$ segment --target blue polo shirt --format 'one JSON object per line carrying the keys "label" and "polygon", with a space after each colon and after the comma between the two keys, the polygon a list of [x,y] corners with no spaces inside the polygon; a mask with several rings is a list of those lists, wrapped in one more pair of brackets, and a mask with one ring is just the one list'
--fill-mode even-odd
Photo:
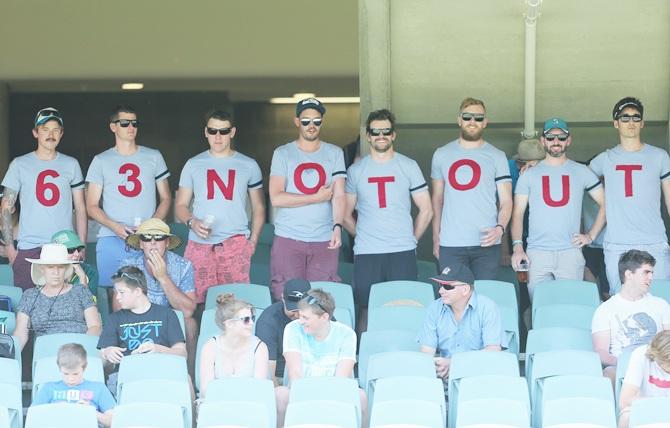
{"label": "blue polo shirt", "polygon": [[489,345],[501,345],[505,342],[500,313],[496,303],[488,297],[478,295],[475,291],[469,300],[465,311],[460,321],[455,320],[453,311],[449,305],[443,303],[441,299],[435,300],[428,309],[424,323],[417,339],[420,345],[435,348],[439,351],[440,356],[450,358],[454,353],[476,350],[480,350]]}

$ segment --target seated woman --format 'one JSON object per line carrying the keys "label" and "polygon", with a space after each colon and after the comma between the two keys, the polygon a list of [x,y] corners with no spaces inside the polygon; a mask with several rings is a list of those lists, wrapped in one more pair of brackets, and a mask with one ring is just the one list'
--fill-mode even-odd
{"label": "seated woman", "polygon": [[87,287],[74,286],[65,280],[72,276],[74,262],[68,258],[67,248],[61,244],[48,243],[42,247],[39,259],[25,259],[31,263],[31,278],[36,287],[29,289],[24,292],[17,308],[15,336],[19,338],[20,346],[22,350],[29,338],[29,330],[34,331],[35,336],[62,333],[84,333],[94,335],[99,335],[101,330],[101,323],[100,316],[91,293]]}
{"label": "seated woman", "polygon": [[245,377],[268,378],[268,350],[266,345],[252,333],[255,319],[252,305],[246,302],[235,299],[233,294],[227,293],[218,296],[215,322],[221,330],[220,334],[211,338],[202,348],[200,363],[200,397],[205,398],[208,384],[214,379],[229,377]]}
{"label": "seated woman", "polygon": [[621,413],[619,421],[619,427],[624,428],[628,427],[631,405],[635,399],[647,397],[670,397],[670,330],[663,330],[656,335],[649,345],[644,345],[637,348],[632,352],[620,394],[620,403]]}

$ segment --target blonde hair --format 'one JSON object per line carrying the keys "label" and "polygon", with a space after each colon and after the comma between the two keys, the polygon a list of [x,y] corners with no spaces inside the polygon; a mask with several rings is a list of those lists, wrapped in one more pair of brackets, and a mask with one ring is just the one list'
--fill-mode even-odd
{"label": "blonde hair", "polygon": [[85,349],[81,344],[75,343],[69,343],[61,346],[58,351],[57,358],[57,363],[58,367],[72,370],[81,367],[86,368],[87,364],[87,353]]}
{"label": "blonde hair", "polygon": [[666,364],[670,364],[670,330],[664,330],[656,334],[656,335],[651,342],[646,353],[648,359],[657,363]]}
{"label": "blonde hair", "polygon": [[319,316],[327,312],[332,320],[335,307],[335,301],[331,294],[321,289],[312,289],[307,292],[307,296],[298,302],[298,309],[300,310],[311,309],[315,314]]}
{"label": "blonde hair", "polygon": [[215,324],[223,331],[225,331],[225,321],[234,318],[237,313],[241,310],[249,308],[253,314],[253,306],[250,304],[244,301],[236,299],[233,293],[225,293],[217,296],[216,302],[217,304],[217,309],[215,315]]}
{"label": "blonde hair", "polygon": [[475,98],[469,97],[467,97],[461,102],[459,111],[461,112],[466,108],[473,105],[477,105],[481,106],[486,112],[486,108],[483,101]]}

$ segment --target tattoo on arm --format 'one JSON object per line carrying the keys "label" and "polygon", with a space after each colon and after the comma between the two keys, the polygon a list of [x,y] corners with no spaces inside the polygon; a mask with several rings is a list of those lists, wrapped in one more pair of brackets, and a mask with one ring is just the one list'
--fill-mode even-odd
{"label": "tattoo on arm", "polygon": [[9,188],[5,188],[1,206],[0,217],[0,223],[2,238],[7,245],[13,242],[13,229],[12,212],[17,198],[18,192]]}

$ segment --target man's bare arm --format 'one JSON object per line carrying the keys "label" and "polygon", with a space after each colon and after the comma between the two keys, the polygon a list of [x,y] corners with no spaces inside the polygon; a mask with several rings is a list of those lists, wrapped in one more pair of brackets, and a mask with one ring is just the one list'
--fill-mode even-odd
{"label": "man's bare arm", "polygon": [[0,226],[2,234],[2,239],[4,240],[8,258],[11,264],[16,257],[16,249],[14,245],[13,226],[12,215],[18,195],[18,191],[5,187],[1,205],[0,218]]}

